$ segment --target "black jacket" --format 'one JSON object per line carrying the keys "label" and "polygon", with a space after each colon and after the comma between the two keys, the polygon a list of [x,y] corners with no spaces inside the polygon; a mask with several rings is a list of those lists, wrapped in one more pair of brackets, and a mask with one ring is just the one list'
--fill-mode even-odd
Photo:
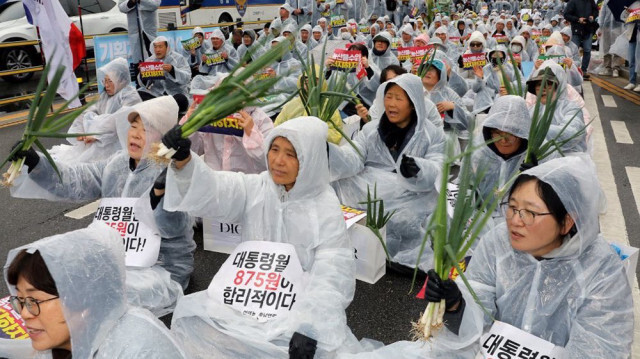
{"label": "black jacket", "polygon": [[[580,36],[594,33],[597,28],[597,23],[596,19],[599,13],[598,8],[594,0],[570,0],[565,9],[564,16],[571,24],[573,34]],[[579,23],[580,18],[586,18],[586,23],[584,24]],[[593,21],[589,23],[589,17],[593,16]]]}

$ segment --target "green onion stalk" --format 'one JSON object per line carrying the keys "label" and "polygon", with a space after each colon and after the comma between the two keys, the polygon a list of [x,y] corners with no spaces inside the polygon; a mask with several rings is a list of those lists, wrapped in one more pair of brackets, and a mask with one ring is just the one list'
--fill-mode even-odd
{"label": "green onion stalk", "polygon": [[332,121],[333,114],[337,111],[342,102],[346,100],[357,104],[357,96],[349,89],[348,80],[348,73],[341,71],[332,71],[331,76],[327,76],[328,69],[325,65],[325,57],[326,41],[324,42],[322,54],[321,63],[317,67],[313,56],[310,55],[306,61],[302,56],[298,56],[302,63],[303,80],[298,92],[300,96],[307,115],[314,116],[327,123],[328,126],[336,130],[354,149],[363,159],[362,153],[352,140],[345,134],[343,130]]}
{"label": "green onion stalk", "polygon": [[[69,105],[88,89],[88,85],[84,86],[78,93],[51,113],[56,94],[65,70],[63,66],[58,67],[51,81],[47,87],[47,76],[52,69],[51,64],[47,64],[38,84],[30,107],[24,132],[21,139],[8,156],[0,165],[1,169],[16,153],[27,150],[34,145],[41,151],[61,179],[61,175],[53,159],[41,142],[39,138],[64,138],[86,136],[98,134],[72,133],[61,132],[81,114],[86,108],[95,102],[91,102],[80,107],[70,110]],[[11,162],[8,170],[3,175],[2,185],[8,187],[12,186],[14,181],[20,174],[26,158],[22,157]]]}
{"label": "green onion stalk", "polygon": [[[524,163],[531,164],[544,159],[556,151],[564,156],[561,147],[585,133],[588,125],[584,125],[581,129],[567,139],[560,139],[560,138],[570,123],[576,119],[580,111],[576,111],[570,119],[553,139],[546,141],[546,138],[554,118],[559,98],[558,94],[563,90],[556,81],[552,81],[551,92],[553,96],[547,96],[544,111],[541,111],[541,96],[538,96],[532,117],[526,153]],[[550,78],[553,74],[548,67],[543,73],[543,77],[541,83],[541,89],[546,90],[549,94],[548,84],[551,83]]]}
{"label": "green onion stalk", "polygon": [[360,204],[366,204],[366,225],[374,234],[380,242],[386,254],[387,260],[390,260],[390,258],[385,240],[384,240],[380,231],[387,224],[391,217],[395,214],[395,210],[390,213],[384,211],[384,200],[377,198],[377,183],[374,187],[374,192],[372,197],[369,186],[367,186],[367,202],[360,202]]}
{"label": "green onion stalk", "polygon": [[[250,61],[253,49],[247,52],[240,62],[222,82],[205,96],[202,102],[187,121],[180,126],[183,138],[187,138],[204,126],[214,123],[246,107],[256,105],[262,97],[269,93],[279,80],[279,77],[273,77],[256,81],[251,79],[254,75],[259,73],[283,56],[287,52],[293,40],[291,35],[287,40],[280,43],[270,49],[254,61]],[[167,148],[162,142],[153,144],[150,157],[157,162],[164,163],[168,162],[175,153],[177,149]]]}
{"label": "green onion stalk", "polygon": [[[415,282],[419,262],[426,245],[429,240],[432,244],[434,256],[433,267],[437,274],[444,279],[448,278],[450,271],[455,268],[476,302],[482,306],[475,292],[471,287],[459,265],[478,238],[483,228],[492,215],[498,203],[498,197],[484,201],[477,195],[475,188],[484,178],[486,171],[481,168],[475,171],[472,170],[471,160],[472,152],[487,144],[474,147],[472,142],[460,155],[453,156],[453,141],[447,141],[447,158],[443,164],[439,193],[436,207],[432,215],[422,242],[417,261],[411,291]],[[445,300],[439,302],[429,302],[419,321],[413,324],[413,334],[416,339],[428,340],[434,331],[442,327],[444,314],[446,309]],[[458,194],[453,213],[453,217],[449,218],[447,208],[447,184],[450,172],[450,166],[462,157],[461,169],[458,176],[459,180]]]}

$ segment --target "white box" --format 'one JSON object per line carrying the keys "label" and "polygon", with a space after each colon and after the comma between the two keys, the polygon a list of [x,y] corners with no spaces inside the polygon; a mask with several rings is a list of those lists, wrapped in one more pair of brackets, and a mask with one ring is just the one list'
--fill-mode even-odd
{"label": "white box", "polygon": [[203,218],[203,245],[205,250],[222,253],[229,254],[234,250],[237,245],[241,243],[241,228],[240,224],[222,223],[206,218]]}

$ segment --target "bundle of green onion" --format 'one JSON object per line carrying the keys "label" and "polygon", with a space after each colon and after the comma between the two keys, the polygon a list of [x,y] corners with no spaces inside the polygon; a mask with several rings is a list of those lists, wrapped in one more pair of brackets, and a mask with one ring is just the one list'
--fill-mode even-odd
{"label": "bundle of green onion", "polygon": [[[584,134],[588,125],[583,126],[580,130],[568,138],[561,140],[560,138],[571,122],[575,120],[579,113],[578,110],[553,139],[545,141],[554,117],[559,98],[556,94],[562,91],[557,82],[550,80],[553,75],[551,69],[546,68],[543,73],[543,77],[541,83],[541,88],[554,95],[552,96],[547,96],[544,111],[540,112],[541,101],[541,97],[538,96],[532,117],[527,148],[524,163],[529,164],[533,164],[535,160],[540,161],[557,151],[564,157],[561,147],[567,143]],[[551,90],[547,85],[552,83]]]}
{"label": "bundle of green onion", "polygon": [[379,240],[386,254],[387,260],[390,260],[390,258],[385,241],[382,236],[381,231],[395,213],[395,210],[390,213],[384,211],[384,200],[377,198],[377,183],[374,187],[374,191],[373,196],[371,196],[370,187],[367,186],[367,202],[361,202],[361,204],[366,204],[366,225],[374,234]]}
{"label": "bundle of green onion", "polygon": [[362,157],[360,150],[344,132],[331,119],[333,115],[338,109],[342,102],[346,100],[357,103],[357,98],[352,92],[348,85],[348,73],[341,71],[332,71],[331,76],[327,76],[327,69],[325,65],[325,56],[326,40],[322,52],[321,64],[317,67],[313,56],[309,56],[307,62],[300,56],[302,64],[303,80],[298,93],[299,93],[307,115],[317,117],[328,124],[332,128],[336,130],[358,153]]}
{"label": "bundle of green onion", "polygon": [[510,49],[506,49],[511,63],[514,69],[515,78],[517,87],[512,86],[511,81],[507,75],[503,65],[502,61],[498,61],[498,66],[500,73],[501,78],[500,79],[501,85],[505,87],[506,90],[509,95],[515,95],[521,97],[526,98],[527,91],[522,85],[522,77],[520,72],[517,66],[517,63],[514,56]]}
{"label": "bundle of green onion", "polygon": [[[72,122],[89,106],[94,103],[89,103],[68,112],[68,106],[87,90],[88,84],[76,95],[64,103],[51,114],[52,106],[65,69],[64,67],[58,67],[46,91],[43,92],[46,86],[48,74],[51,70],[51,65],[47,64],[39,81],[28,115],[24,133],[18,144],[0,165],[1,169],[17,152],[28,150],[33,144],[43,153],[60,178],[60,174],[54,161],[38,138],[62,138],[86,136],[95,134],[84,134],[60,132]],[[2,185],[9,187],[20,174],[25,158],[23,157],[16,161],[12,161],[8,171],[3,174]]]}
{"label": "bundle of green onion", "polygon": [[[484,179],[485,172],[481,169],[472,172],[471,157],[473,151],[487,144],[475,147],[470,143],[466,150],[458,156],[452,156],[453,150],[453,142],[447,141],[447,159],[444,161],[437,204],[427,227],[427,231],[423,240],[418,258],[414,275],[414,282],[416,277],[418,264],[427,242],[431,240],[434,254],[433,261],[433,268],[441,278],[447,279],[452,268],[456,269],[475,300],[480,303],[459,265],[479,236],[486,223],[491,217],[498,203],[498,195],[489,201],[483,201],[476,193],[474,187]],[[428,304],[418,323],[414,323],[414,337],[427,340],[432,336],[432,332],[442,326],[445,309],[445,300],[440,302]],[[447,203],[447,185],[450,172],[450,166],[462,156],[461,170],[458,176],[459,180],[458,194],[454,209],[452,218],[448,218]]]}
{"label": "bundle of green onion", "polygon": [[[252,77],[262,71],[284,55],[288,50],[294,38],[290,37],[270,49],[255,60],[250,62],[251,52],[247,53],[240,62],[220,84],[206,95],[201,103],[188,120],[180,126],[183,138],[187,138],[204,126],[214,123],[246,107],[255,105],[268,93],[273,93],[272,89],[279,80],[279,77],[273,77],[257,81],[251,81]],[[168,162],[175,153],[176,149],[168,148],[162,143],[155,143],[149,156],[157,162]]]}

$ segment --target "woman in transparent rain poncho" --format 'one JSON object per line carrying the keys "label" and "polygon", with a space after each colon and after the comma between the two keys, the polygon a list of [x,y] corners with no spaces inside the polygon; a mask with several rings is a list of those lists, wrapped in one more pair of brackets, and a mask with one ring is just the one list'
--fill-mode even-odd
{"label": "woman in transparent rain poncho", "polygon": [[[514,184],[503,207],[507,218],[480,239],[466,272],[466,276],[481,302],[494,318],[563,348],[568,358],[629,358],[633,336],[633,307],[631,291],[622,263],[599,233],[599,213],[603,206],[604,195],[601,191],[593,162],[584,157],[570,156],[549,161],[524,172]],[[435,333],[430,346],[420,342],[398,342],[369,353],[362,353],[357,357],[371,359],[392,358],[473,358],[480,347],[480,335],[490,329],[491,320],[473,299],[461,279],[457,278],[455,282],[448,280],[441,285],[427,287],[426,296],[450,298],[444,319],[445,327]]]}
{"label": "woman in transparent rain poncho", "polygon": [[345,309],[352,300],[355,289],[355,260],[338,200],[330,186],[326,147],[327,124],[314,117],[300,117],[286,122],[272,130],[265,143],[267,171],[252,175],[211,170],[200,158],[189,152],[189,143],[173,130],[164,136],[163,141],[171,147],[180,148],[168,170],[164,205],[167,210],[187,211],[194,216],[208,216],[222,222],[242,223],[242,241],[267,241],[293,244],[303,270],[309,278],[308,284],[288,316],[262,323],[210,298],[206,290],[182,297],[173,315],[172,331],[193,358],[285,358],[295,337],[312,346],[313,340],[317,341],[316,358],[332,357],[339,348],[357,343],[346,324]]}
{"label": "woman in transparent rain poncho", "polygon": [[67,141],[72,145],[56,145],[49,152],[56,160],[64,162],[94,162],[109,156],[121,149],[116,132],[116,121],[118,117],[115,113],[124,107],[132,106],[142,101],[135,88],[131,84],[128,62],[122,58],[117,58],[98,69],[98,81],[102,82],[104,89],[100,94],[97,103],[91,106],[75,119],[67,133],[95,133],[94,135],[70,138]]}
{"label": "woman in transparent rain poncho", "polygon": [[[354,139],[355,144],[364,158],[349,145],[337,146],[329,145],[329,165],[334,187],[342,204],[361,209],[359,202],[366,201],[368,185],[372,191],[376,185],[378,197],[384,200],[386,210],[390,212],[396,210],[386,228],[388,252],[393,262],[415,267],[417,257],[407,254],[420,245],[424,232],[422,224],[434,208],[437,195],[435,181],[441,170],[445,139],[442,127],[436,127],[427,117],[428,111],[436,107],[430,102],[430,109],[425,104],[422,82],[419,77],[411,74],[403,74],[388,81],[379,87],[376,102],[384,105],[384,112],[379,121],[373,121],[366,124]],[[432,256],[426,248],[422,260],[430,265]]]}
{"label": "woman in transparent rain poncho", "polygon": [[[97,162],[82,164],[72,163],[68,164],[56,163],[62,177],[61,182],[54,169],[42,154],[38,154],[32,149],[25,151],[27,171],[19,178],[11,189],[11,196],[19,198],[39,198],[55,201],[83,202],[100,198],[135,198],[147,195],[155,179],[163,171],[163,167],[146,158],[152,143],[159,141],[162,133],[168,131],[176,122],[178,114],[178,105],[171,96],[163,96],[136,105],[119,123],[119,136],[125,149]],[[193,254],[196,246],[193,240],[192,218],[185,213],[168,212],[163,210],[161,204],[162,199],[152,198],[157,205],[149,219],[154,220],[161,237],[160,252],[157,264],[147,268],[127,267],[127,301],[133,305],[147,308],[159,316],[169,313],[188,284],[193,268]],[[148,204],[150,200],[147,196],[143,202]]]}
{"label": "woman in transparent rain poncho", "polygon": [[129,306],[126,301],[124,254],[119,233],[103,224],[95,223],[87,228],[45,238],[10,251],[4,269],[5,280],[12,296],[12,303],[24,320],[31,338],[23,341],[32,345],[33,349],[12,355],[0,349],[0,354],[18,358],[37,358],[41,359],[74,358],[119,359],[140,358],[185,358],[184,353],[164,325],[147,310]]}

